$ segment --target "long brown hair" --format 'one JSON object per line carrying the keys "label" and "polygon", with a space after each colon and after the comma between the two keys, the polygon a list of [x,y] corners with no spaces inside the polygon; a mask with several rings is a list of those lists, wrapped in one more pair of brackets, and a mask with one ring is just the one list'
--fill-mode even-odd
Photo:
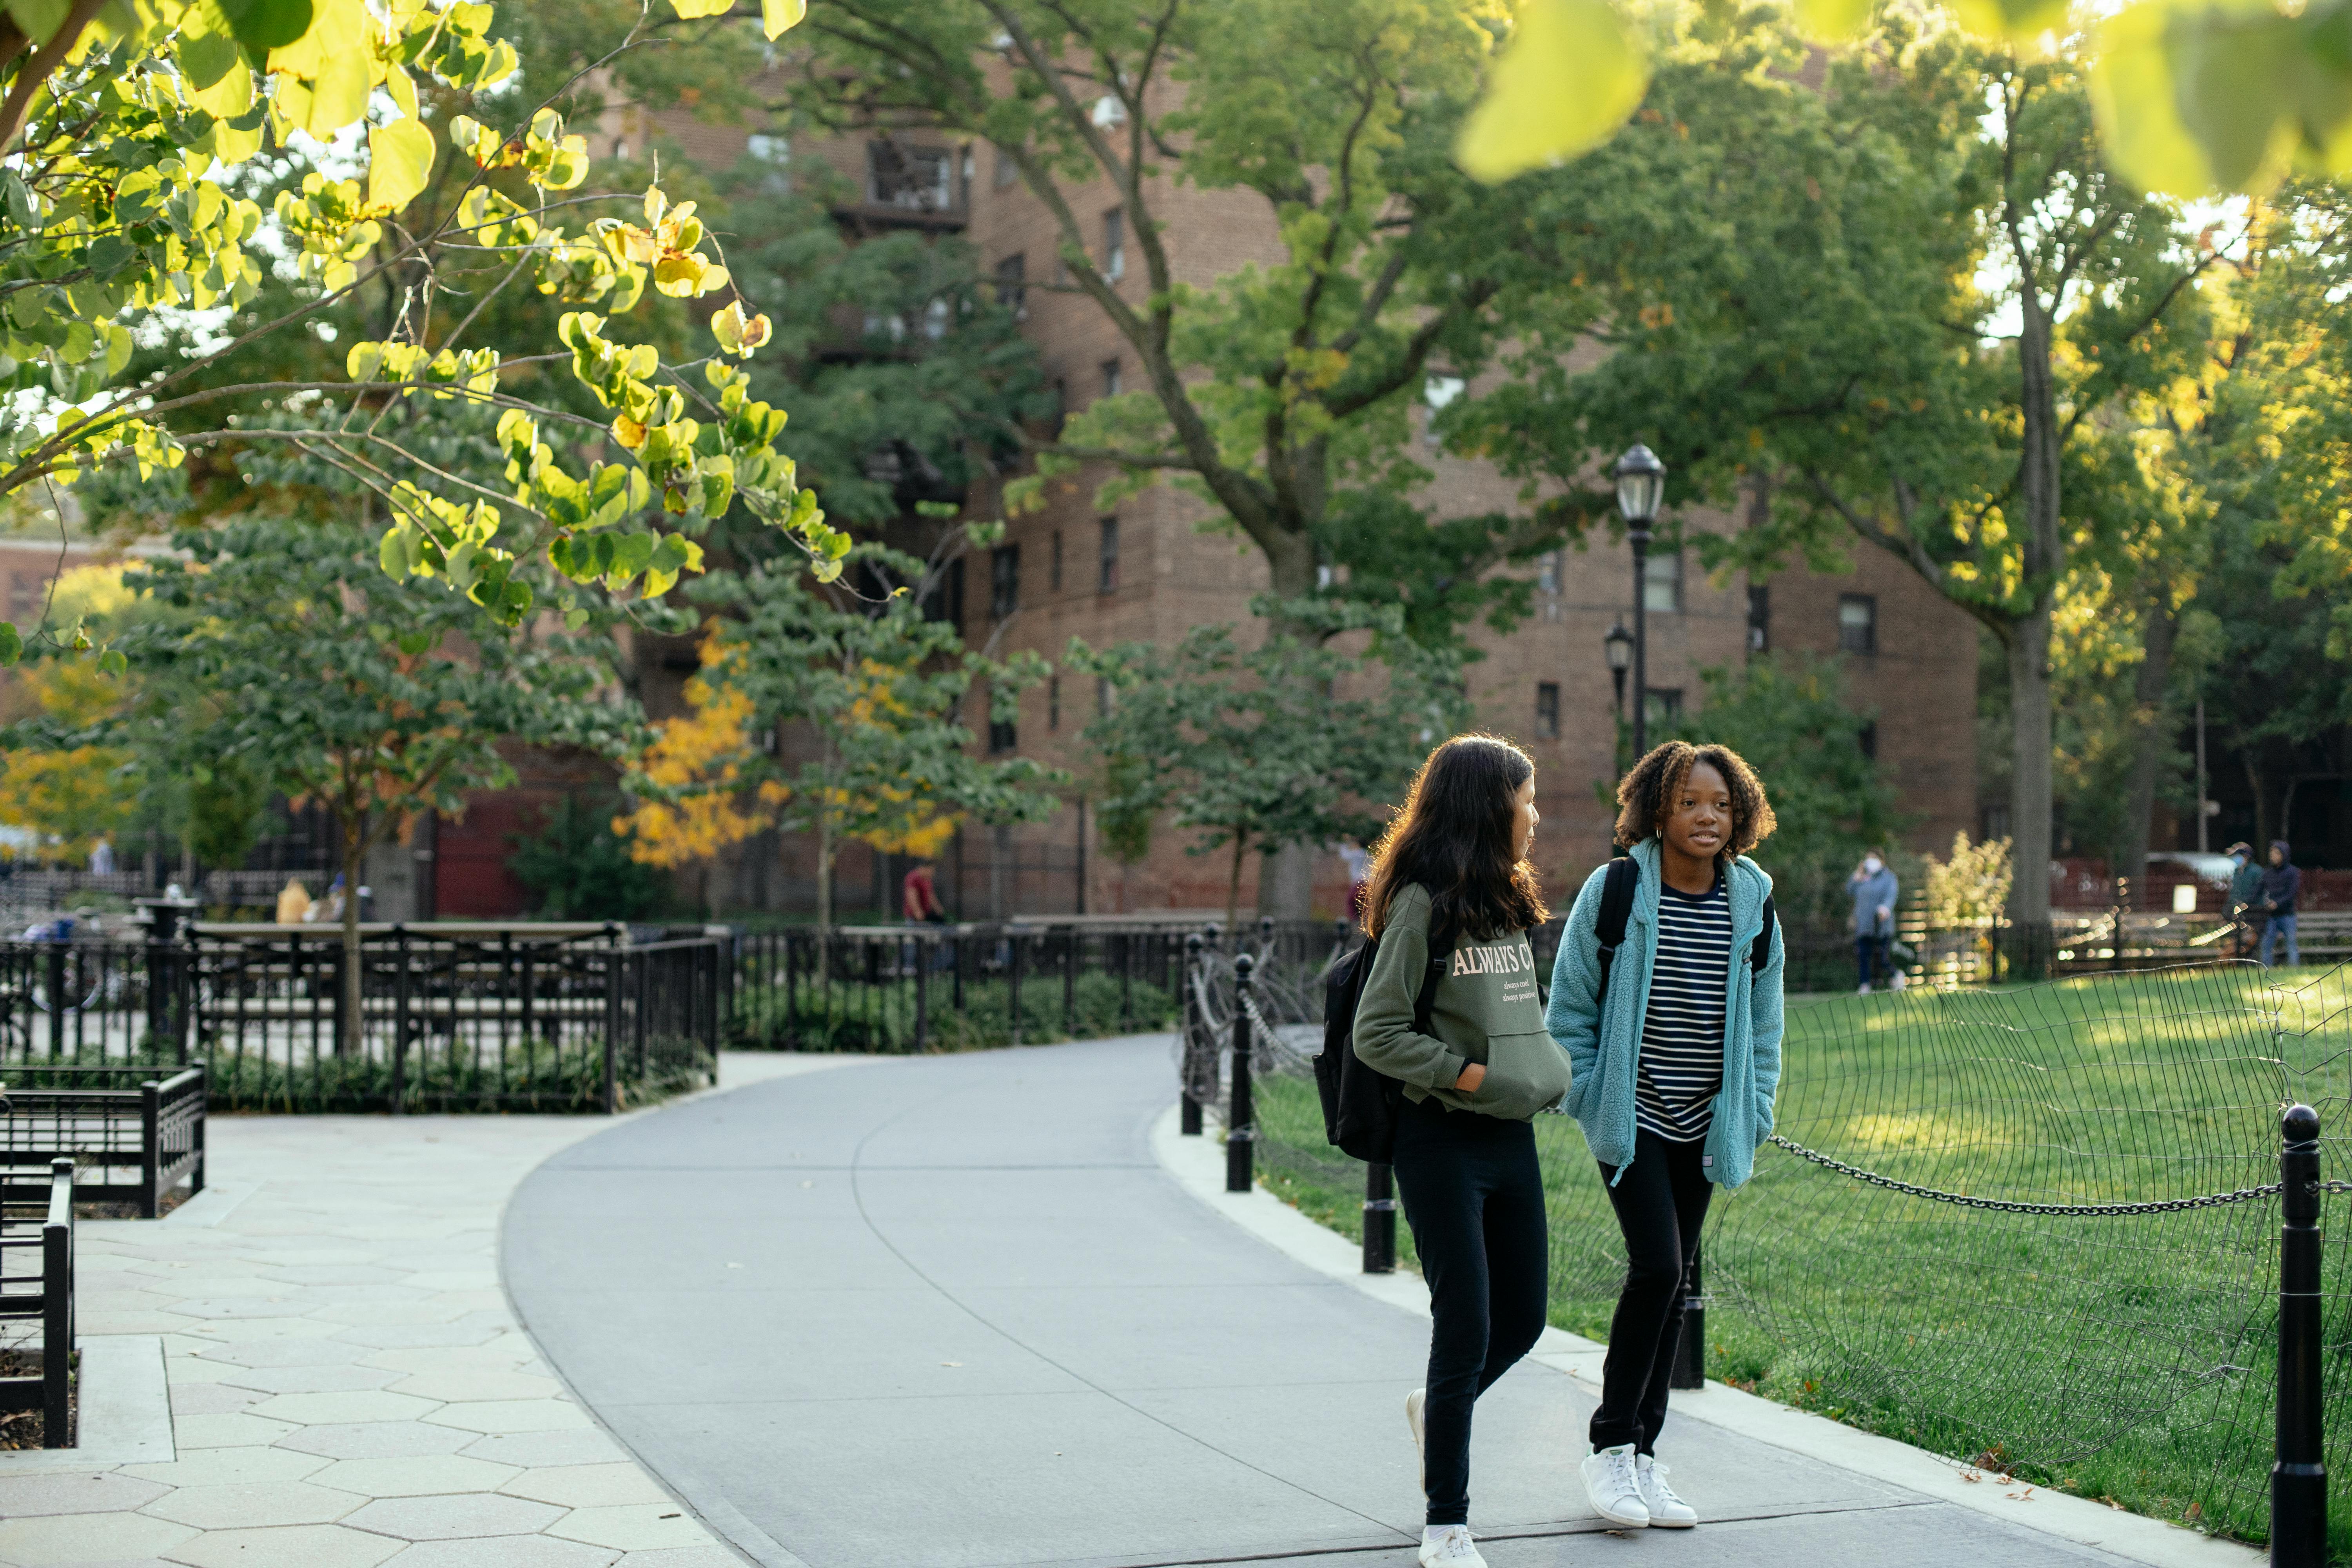
{"label": "long brown hair", "polygon": [[1434,749],[1412,780],[1402,805],[1374,847],[1365,901],[1367,932],[1376,938],[1386,925],[1394,898],[1407,886],[1421,884],[1431,893],[1433,946],[1465,934],[1483,941],[1540,925],[1549,916],[1532,866],[1514,853],[1515,794],[1533,775],[1533,762],[1514,744],[1495,736],[1474,733],[1453,737]]}
{"label": "long brown hair", "polygon": [[1677,740],[1660,744],[1637,762],[1618,785],[1619,814],[1615,825],[1615,843],[1626,848],[1661,834],[1674,809],[1675,800],[1696,764],[1711,765],[1724,780],[1731,801],[1732,828],[1717,858],[1727,860],[1747,853],[1774,831],[1778,823],[1760,779],[1740,755],[1720,744],[1697,745]]}

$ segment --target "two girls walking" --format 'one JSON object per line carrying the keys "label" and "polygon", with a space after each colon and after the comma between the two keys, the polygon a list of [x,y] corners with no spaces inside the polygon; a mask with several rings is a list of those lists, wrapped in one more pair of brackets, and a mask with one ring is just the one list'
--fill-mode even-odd
{"label": "two girls walking", "polygon": [[1608,870],[1595,870],[1570,912],[1545,1010],[1528,933],[1548,918],[1530,856],[1537,823],[1532,760],[1507,742],[1475,734],[1447,741],[1428,758],[1376,853],[1366,890],[1365,928],[1380,943],[1355,1016],[1351,1048],[1401,1087],[1393,1170],[1433,1300],[1427,1386],[1407,1398],[1407,1422],[1421,1450],[1428,1513],[1419,1562],[1426,1568],[1484,1568],[1468,1528],[1468,1446],[1475,1399],[1533,1346],[1546,1321],[1549,1235],[1532,1116],[1560,1109],[1578,1118],[1615,1208],[1629,1261],[1583,1472],[1594,1510],[1621,1528],[1696,1523],[1654,1459],[1680,1321],[1680,1297],[1713,1185],[1745,1182],[1755,1148],[1769,1130],[1779,1068],[1780,953],[1777,930],[1765,928],[1770,881],[1745,855],[1774,825],[1759,783],[1733,752],[1672,742],[1644,756],[1619,787],[1618,842],[1630,849],[1634,879],[1621,933],[1603,931]]}

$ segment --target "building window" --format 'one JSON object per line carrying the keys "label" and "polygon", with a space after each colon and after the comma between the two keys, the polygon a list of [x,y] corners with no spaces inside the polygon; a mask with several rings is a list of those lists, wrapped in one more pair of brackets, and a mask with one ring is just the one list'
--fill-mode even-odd
{"label": "building window", "polygon": [[1124,277],[1124,220],[1122,208],[1112,208],[1103,216],[1104,254],[1103,275],[1108,281],[1117,282]]}
{"label": "building window", "polygon": [[1048,731],[1058,731],[1061,709],[1059,675],[1049,676],[1048,688]]}
{"label": "building window", "polygon": [[1101,594],[1116,593],[1119,584],[1119,525],[1117,517],[1107,517],[1100,520],[1097,590]]}
{"label": "building window", "polygon": [[924,596],[921,606],[924,619],[950,623],[961,633],[964,621],[965,562],[960,558],[950,562],[940,578]]}
{"label": "building window", "polygon": [[1000,260],[995,268],[998,302],[1012,312],[1017,321],[1027,320],[1025,295],[1025,254],[1014,254]]}
{"label": "building window", "polygon": [[1425,409],[1423,430],[1423,442],[1429,449],[1435,450],[1440,446],[1435,423],[1438,416],[1463,394],[1466,384],[1462,377],[1444,374],[1433,374],[1425,378],[1423,392]]}
{"label": "building window", "polygon": [[1538,739],[1553,740],[1559,737],[1559,686],[1554,682],[1542,682],[1537,686],[1535,731]]}
{"label": "building window", "polygon": [[1001,190],[1013,185],[1019,178],[1019,170],[1011,153],[1002,145],[994,145],[993,150],[992,181],[994,187]]}
{"label": "building window", "polygon": [[891,141],[878,140],[867,143],[867,200],[873,204],[924,212],[944,212],[952,210],[955,162],[949,149],[907,147]]}
{"label": "building window", "polygon": [[1653,729],[1676,722],[1682,714],[1684,693],[1682,689],[1649,688],[1645,693],[1644,711],[1647,726]]}
{"label": "building window", "polygon": [[1101,362],[1102,395],[1107,397],[1117,396],[1120,391],[1120,362],[1117,357]]}
{"label": "building window", "polygon": [[991,755],[999,755],[1013,752],[1017,749],[1017,723],[1012,720],[999,720],[992,716],[988,725],[988,750]]}
{"label": "building window", "polygon": [[1018,610],[1020,602],[1019,583],[1020,549],[1016,543],[994,548],[991,556],[992,574],[991,616],[998,620],[1007,619]]}
{"label": "building window", "polygon": [[1543,553],[1538,560],[1538,589],[1545,596],[1557,596],[1561,591],[1561,552],[1556,550]]}
{"label": "building window", "polygon": [[1864,757],[1874,762],[1877,757],[1878,733],[1875,720],[1868,720],[1862,722],[1856,733],[1857,744]]}
{"label": "building window", "polygon": [[1644,609],[1654,613],[1677,613],[1683,609],[1683,554],[1677,548],[1652,552],[1645,558],[1643,583]]}
{"label": "building window", "polygon": [[1838,607],[1838,647],[1841,651],[1866,655],[1876,653],[1876,607],[1874,595],[1846,595],[1841,596]]}
{"label": "building window", "polygon": [[760,166],[760,184],[771,194],[784,194],[790,191],[790,140],[785,136],[769,133],[753,133],[747,137],[746,155]]}
{"label": "building window", "polygon": [[1769,651],[1770,610],[1769,584],[1754,584],[1748,589],[1748,649],[1751,654]]}
{"label": "building window", "polygon": [[1063,534],[1061,530],[1055,530],[1052,532],[1049,565],[1049,588],[1055,593],[1061,591],[1063,581]]}

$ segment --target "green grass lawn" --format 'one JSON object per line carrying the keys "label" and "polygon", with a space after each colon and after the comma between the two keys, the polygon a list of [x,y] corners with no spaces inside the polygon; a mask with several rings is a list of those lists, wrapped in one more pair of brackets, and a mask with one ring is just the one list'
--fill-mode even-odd
{"label": "green grass lawn", "polygon": [[[1748,1187],[1717,1199],[1706,1237],[1709,1373],[1950,1456],[1981,1456],[2030,1479],[2259,1541],[2265,1535],[2274,1380],[2276,1200],[2174,1214],[2080,1219],[1988,1213],[1876,1189],[1768,1146]],[[1807,1147],[1910,1184],[1974,1195],[2038,1203],[2124,1202],[2231,1191],[2276,1180],[2279,1107],[2297,1097],[2315,1105],[2327,1130],[2326,1174],[2343,1175],[2352,1001],[2341,974],[2298,971],[2275,990],[2259,972],[2202,971],[2112,976],[2007,991],[1809,998],[1791,1003],[1778,1131]],[[1551,1214],[1551,1321],[1603,1339],[1624,1262],[1599,1175],[1572,1121],[1537,1118]],[[1362,1167],[1325,1144],[1312,1084],[1285,1078],[1260,1086],[1261,1149],[1268,1185],[1324,1223],[1359,1236]],[[2336,1556],[2352,1552],[2352,1247],[2337,1247],[2327,1263],[2327,1380]]]}

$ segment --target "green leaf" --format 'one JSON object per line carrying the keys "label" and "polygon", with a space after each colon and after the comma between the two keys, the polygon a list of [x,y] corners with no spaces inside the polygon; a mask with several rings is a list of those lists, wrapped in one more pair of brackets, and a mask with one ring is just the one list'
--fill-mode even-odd
{"label": "green leaf", "polygon": [[369,204],[398,212],[424,190],[430,178],[436,153],[435,140],[421,121],[413,118],[370,129]]}
{"label": "green leaf", "polygon": [[100,673],[110,676],[120,676],[128,672],[128,658],[120,649],[109,648],[100,653],[98,663]]}
{"label": "green leaf", "polygon": [[23,644],[16,627],[12,624],[0,622],[0,667],[15,666],[20,659],[23,652]]}
{"label": "green leaf", "polygon": [[1808,37],[1826,41],[1851,38],[1860,34],[1868,26],[1873,12],[1873,0],[1797,0],[1795,12],[1801,31]]}
{"label": "green leaf", "polygon": [[237,42],[260,51],[286,47],[303,38],[315,20],[312,0],[215,0]]}
{"label": "green leaf", "polygon": [[1638,105],[1648,83],[1648,66],[1614,11],[1602,0],[1523,0],[1512,36],[1492,66],[1486,91],[1465,124],[1455,147],[1456,162],[1474,177],[1490,184],[1580,155],[1607,140]]}
{"label": "green leaf", "polygon": [[255,96],[252,75],[237,39],[219,31],[185,34],[180,40],[177,51],[184,79],[196,104],[215,117],[229,118],[243,114],[252,107]]}

